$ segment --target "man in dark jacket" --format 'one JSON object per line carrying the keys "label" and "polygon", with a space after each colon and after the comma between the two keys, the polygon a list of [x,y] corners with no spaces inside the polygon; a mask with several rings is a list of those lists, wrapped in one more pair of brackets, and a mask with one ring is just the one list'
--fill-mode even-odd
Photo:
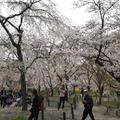
{"label": "man in dark jacket", "polygon": [[37,120],[38,120],[39,110],[40,110],[39,106],[40,108],[40,103],[42,102],[42,98],[38,96],[37,90],[35,88],[32,92],[33,96],[34,96],[31,109],[30,110],[31,113],[28,120],[34,120],[32,119]]}
{"label": "man in dark jacket", "polygon": [[84,106],[83,116],[81,120],[85,120],[89,113],[89,117],[90,116],[92,120],[95,120],[92,112],[93,105],[93,101],[92,96],[90,96],[87,90],[84,90],[84,98],[83,102]]}

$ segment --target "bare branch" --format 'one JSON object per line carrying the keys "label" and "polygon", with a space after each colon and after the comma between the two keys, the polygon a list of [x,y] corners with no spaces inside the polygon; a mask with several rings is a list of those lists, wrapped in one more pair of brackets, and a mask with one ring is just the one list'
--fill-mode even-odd
{"label": "bare branch", "polygon": [[18,29],[19,30],[21,30],[21,28],[23,21],[23,15],[21,15],[20,22]]}
{"label": "bare branch", "polygon": [[8,20],[18,16],[22,15],[35,4],[41,1],[42,0],[37,0],[30,3],[30,4],[26,2],[22,2],[24,3],[26,7],[20,12],[16,14],[8,16],[5,20],[4,23],[5,24]]}
{"label": "bare branch", "polygon": [[13,46],[17,47],[17,45],[13,39],[12,35],[3,22],[3,21],[0,20],[0,22],[2,26],[8,35],[12,44],[13,44]]}
{"label": "bare branch", "polygon": [[111,4],[112,5],[107,8],[105,13],[111,9],[116,3],[120,1],[120,0],[117,0]]}
{"label": "bare branch", "polygon": [[18,28],[13,24],[9,21],[8,22],[9,24],[18,31]]}
{"label": "bare branch", "polygon": [[46,59],[47,58],[48,60],[48,57],[46,57],[38,56],[37,58],[36,56],[26,68],[26,72],[38,59]]}

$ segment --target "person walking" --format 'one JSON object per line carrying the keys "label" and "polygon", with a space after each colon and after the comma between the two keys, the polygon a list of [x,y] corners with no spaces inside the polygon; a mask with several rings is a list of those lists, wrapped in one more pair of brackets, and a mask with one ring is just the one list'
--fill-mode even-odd
{"label": "person walking", "polygon": [[89,116],[90,116],[92,120],[95,120],[92,110],[93,108],[93,101],[92,97],[88,92],[87,90],[84,90],[84,96],[83,100],[84,108],[83,115],[81,120],[85,120],[89,114]]}
{"label": "person walking", "polygon": [[41,104],[43,100],[42,97],[39,97],[36,89],[33,89],[32,93],[33,97],[32,106],[30,110],[31,113],[28,119],[29,120],[38,120],[38,117],[40,109],[40,104]]}
{"label": "person walking", "polygon": [[60,97],[58,105],[58,111],[60,108],[62,103],[62,110],[64,108],[65,100],[65,89],[64,85],[60,88],[59,92],[60,96],[59,94]]}

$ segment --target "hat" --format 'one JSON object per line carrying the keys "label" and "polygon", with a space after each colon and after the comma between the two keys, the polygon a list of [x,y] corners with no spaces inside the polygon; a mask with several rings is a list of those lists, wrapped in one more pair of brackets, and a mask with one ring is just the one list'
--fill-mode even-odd
{"label": "hat", "polygon": [[85,89],[84,92],[85,92],[89,91]]}

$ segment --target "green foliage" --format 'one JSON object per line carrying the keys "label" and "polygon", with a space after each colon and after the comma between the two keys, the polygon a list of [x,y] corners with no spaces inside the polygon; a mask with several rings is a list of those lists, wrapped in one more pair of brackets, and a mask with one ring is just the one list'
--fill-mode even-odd
{"label": "green foliage", "polygon": [[23,116],[18,116],[11,119],[12,120],[28,120]]}
{"label": "green foliage", "polygon": [[98,90],[92,90],[91,92],[93,97],[98,97],[99,95]]}
{"label": "green foliage", "polygon": [[110,102],[106,101],[103,101],[102,105],[107,107],[110,106],[112,108],[117,108],[116,102],[114,101],[108,101]]}
{"label": "green foliage", "polygon": [[60,89],[56,87],[55,89],[54,87],[54,96],[58,96],[59,94],[58,89]]}

